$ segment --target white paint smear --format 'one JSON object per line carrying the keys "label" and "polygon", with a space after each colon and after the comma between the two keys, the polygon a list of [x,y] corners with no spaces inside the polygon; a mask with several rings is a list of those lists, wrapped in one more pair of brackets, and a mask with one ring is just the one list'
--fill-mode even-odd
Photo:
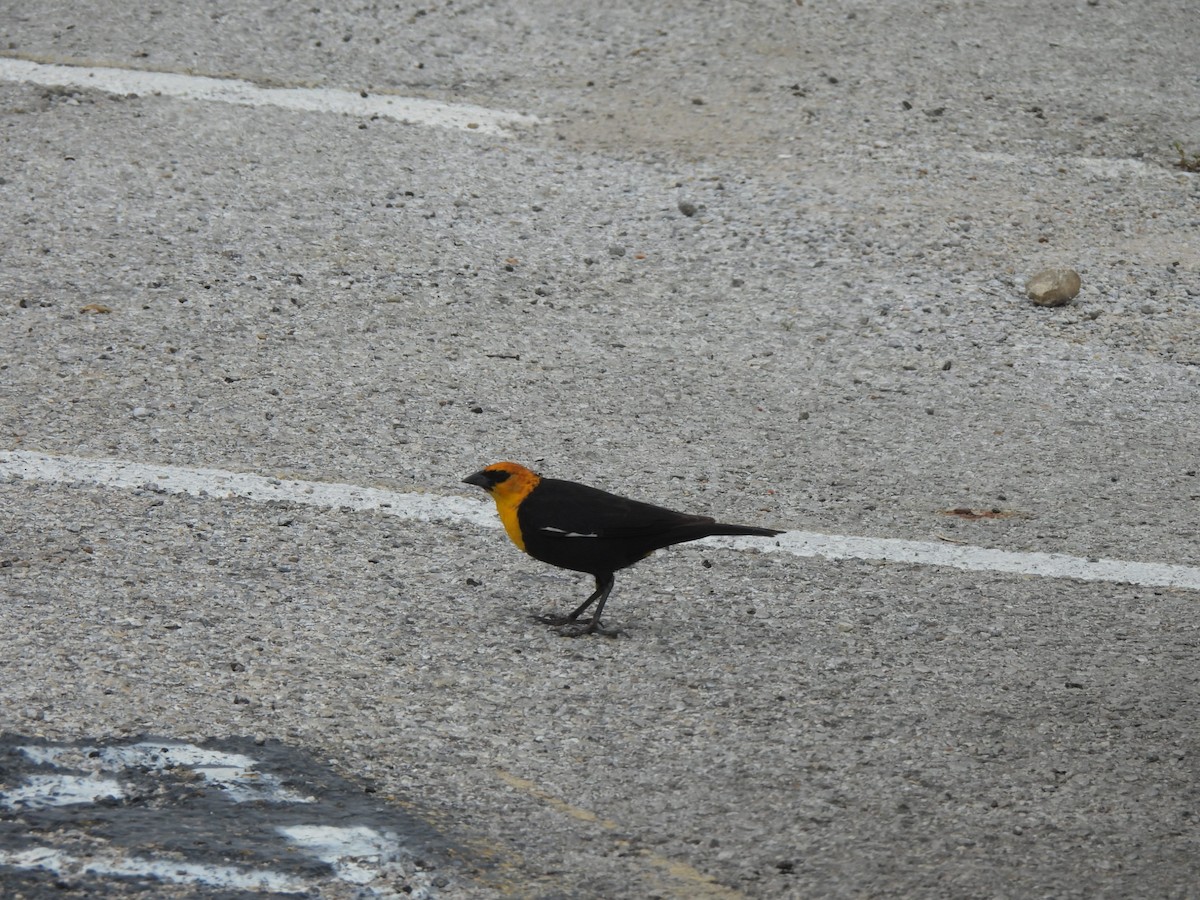
{"label": "white paint smear", "polygon": [[0,805],[13,810],[23,809],[33,810],[85,803],[93,803],[99,799],[122,799],[125,795],[119,783],[114,780],[96,777],[65,774],[30,775],[17,786],[0,793]]}
{"label": "white paint smear", "polygon": [[[279,827],[277,831],[309,856],[319,859],[330,866],[339,880],[360,886],[367,892],[384,900],[430,900],[435,895],[427,873],[408,871],[401,863],[403,849],[394,835],[365,826],[349,826],[296,825]],[[391,882],[403,882],[407,886],[402,894],[387,886]]]}
{"label": "white paint smear", "polygon": [[540,121],[534,116],[464,104],[451,104],[420,98],[324,88],[267,88],[242,80],[130,69],[47,64],[0,56],[0,80],[94,89],[115,94],[161,95],[187,100],[222,103],[245,106],[268,106],[309,112],[342,114],[365,118],[380,117],[412,124],[446,127],[496,134],[515,127],[536,125]]}
{"label": "white paint smear", "polygon": [[268,891],[293,894],[308,893],[312,886],[301,880],[271,871],[192,863],[176,860],[162,860],[96,855],[78,857],[53,848],[38,847],[21,850],[0,850],[0,864],[20,869],[40,869],[52,872],[65,879],[85,877],[90,875],[153,878],[169,883],[201,885],[205,887],[257,892]]}
{"label": "white paint smear", "polygon": [[174,767],[186,767],[203,777],[205,781],[223,790],[232,802],[266,801],[280,803],[303,803],[314,802],[314,798],[301,795],[284,787],[276,775],[255,770],[258,761],[244,755],[203,748],[188,744],[142,742],[137,744],[104,748],[100,753],[100,757],[119,767],[151,767],[159,769]]}
{"label": "white paint smear", "polygon": [[140,742],[133,744],[99,748],[87,746],[49,746],[27,745],[20,748],[22,754],[35,763],[46,765],[79,764],[75,761],[82,760],[90,767],[112,771],[135,766],[157,769],[177,767],[224,766],[245,769],[252,767],[257,762],[245,755],[206,749],[190,744],[163,742]]}
{"label": "white paint smear", "polygon": [[[75,483],[113,488],[142,489],[216,499],[241,498],[258,502],[281,501],[325,508],[375,510],[397,517],[426,522],[462,522],[493,528],[500,526],[491,501],[413,492],[399,492],[342,484],[263,477],[214,469],[155,465],[108,459],[94,459],[20,451],[0,451],[0,477],[17,477],[52,483]],[[774,539],[712,538],[702,542],[712,546],[786,553],[800,557],[872,560],[1034,576],[1200,590],[1200,568],[1164,563],[1081,558],[1062,554],[1018,552],[943,543],[788,531]]]}
{"label": "white paint smear", "polygon": [[[169,768],[188,768],[225,793],[232,802],[263,801],[277,803],[312,803],[316,799],[285,788],[276,775],[255,770],[258,761],[244,755],[203,748],[184,743],[141,742],[136,744],[98,748],[92,747],[50,747],[31,745],[19,748],[23,755],[38,764],[92,770],[98,772],[117,772],[131,768],[163,770]],[[17,795],[25,786],[21,785],[17,791],[0,794],[0,801]],[[88,779],[76,778],[82,785],[78,790],[85,790]],[[89,802],[93,797],[80,800],[66,800],[62,802]],[[109,796],[119,797],[124,795],[119,789]],[[33,776],[30,781],[44,776]]]}
{"label": "white paint smear", "polygon": [[344,827],[330,826],[299,825],[279,828],[279,832],[289,840],[303,848],[307,854],[328,863],[342,880],[357,884],[366,884],[379,877],[381,863],[396,856],[399,850],[398,844],[372,828],[364,826]]}

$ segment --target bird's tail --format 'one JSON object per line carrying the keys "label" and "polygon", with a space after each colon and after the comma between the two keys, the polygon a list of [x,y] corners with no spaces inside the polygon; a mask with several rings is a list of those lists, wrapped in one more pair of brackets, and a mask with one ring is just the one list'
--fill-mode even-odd
{"label": "bird's tail", "polygon": [[753,536],[770,537],[784,533],[775,529],[753,526],[732,525],[708,520],[702,517],[696,517],[696,519],[661,533],[646,554],[647,555],[657,549],[677,544],[698,540],[712,536]]}
{"label": "bird's tail", "polygon": [[770,537],[784,533],[780,530],[754,526],[733,525],[721,523],[714,523],[708,526],[704,536],[736,536],[740,535]]}

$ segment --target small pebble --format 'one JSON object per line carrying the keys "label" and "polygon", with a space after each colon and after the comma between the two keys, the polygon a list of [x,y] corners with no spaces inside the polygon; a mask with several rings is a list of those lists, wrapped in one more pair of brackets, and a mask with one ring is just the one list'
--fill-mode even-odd
{"label": "small pebble", "polygon": [[1062,268],[1042,270],[1029,279],[1026,285],[1026,294],[1036,305],[1050,307],[1067,305],[1080,291],[1081,281],[1079,274],[1072,269]]}
{"label": "small pebble", "polygon": [[608,254],[613,257],[622,257],[626,255],[626,250],[623,246],[614,244],[609,246],[607,249]]}
{"label": "small pebble", "polygon": [[152,415],[151,411],[147,407],[139,406],[133,409],[131,414],[136,419],[140,419],[148,417]]}
{"label": "small pebble", "polygon": [[692,202],[685,200],[681,200],[678,204],[679,211],[686,217],[693,217],[697,211],[697,206]]}

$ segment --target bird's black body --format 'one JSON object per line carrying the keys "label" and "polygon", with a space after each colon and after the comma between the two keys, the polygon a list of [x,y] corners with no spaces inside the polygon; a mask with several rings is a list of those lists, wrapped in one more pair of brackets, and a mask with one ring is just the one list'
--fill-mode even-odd
{"label": "bird's black body", "polygon": [[770,529],[722,524],[709,517],[681,513],[662,507],[626,498],[581,484],[557,479],[542,478],[517,509],[527,553],[537,559],[559,567],[601,576],[630,566],[657,550],[672,545],[716,535],[748,535],[771,536],[779,532]]}

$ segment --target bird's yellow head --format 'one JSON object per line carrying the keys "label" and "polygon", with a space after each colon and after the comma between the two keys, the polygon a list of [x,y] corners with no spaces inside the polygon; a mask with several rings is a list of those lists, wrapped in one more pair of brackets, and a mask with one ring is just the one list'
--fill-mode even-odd
{"label": "bird's yellow head", "polygon": [[475,485],[487,490],[496,500],[498,504],[504,502],[517,503],[527,495],[540,480],[540,475],[517,463],[508,461],[495,463],[463,479],[464,483]]}
{"label": "bird's yellow head", "polygon": [[525,544],[518,519],[517,510],[520,504],[537,485],[541,479],[537,473],[517,463],[505,461],[493,464],[463,479],[464,483],[475,485],[485,489],[495,501],[500,518],[510,538],[521,550],[525,550]]}

